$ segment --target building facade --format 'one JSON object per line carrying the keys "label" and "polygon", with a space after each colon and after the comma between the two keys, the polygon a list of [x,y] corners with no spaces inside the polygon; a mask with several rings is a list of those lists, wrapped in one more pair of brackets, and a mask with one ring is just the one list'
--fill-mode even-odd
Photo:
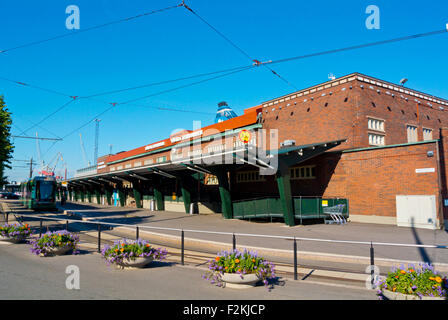
{"label": "building facade", "polygon": [[282,218],[288,226],[300,223],[305,219],[325,218],[325,209],[343,203],[345,214],[353,221],[392,224],[440,229],[448,218],[446,180],[446,165],[448,126],[448,101],[440,98],[357,73],[354,73],[277,98],[245,110],[244,114],[203,128],[181,131],[165,139],[122,153],[100,157],[95,172],[84,170],[68,181],[72,199],[78,200],[95,193],[98,202],[111,203],[111,194],[118,193],[122,205],[191,212],[223,213],[224,218]]}

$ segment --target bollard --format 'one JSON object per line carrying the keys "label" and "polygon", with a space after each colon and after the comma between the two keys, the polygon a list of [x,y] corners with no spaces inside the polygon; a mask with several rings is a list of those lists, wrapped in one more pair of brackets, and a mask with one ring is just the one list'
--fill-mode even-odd
{"label": "bollard", "polygon": [[371,273],[371,282],[373,288],[374,282],[374,251],[373,244],[371,241],[370,253],[370,257]]}
{"label": "bollard", "polygon": [[9,212],[6,212],[6,224],[8,224],[9,214]]}
{"label": "bollard", "polygon": [[41,217],[40,222],[39,237],[39,239],[42,235],[42,219]]}
{"label": "bollard", "polygon": [[102,252],[101,251],[101,224],[98,224],[98,253]]}
{"label": "bollard", "polygon": [[140,227],[136,226],[136,238],[137,242],[139,238],[139,228]]}
{"label": "bollard", "polygon": [[294,240],[294,280],[298,280],[298,272],[297,267],[298,269],[297,260],[297,243],[295,237]]}
{"label": "bollard", "polygon": [[182,229],[181,234],[181,264],[184,265],[184,232]]}
{"label": "bollard", "polygon": [[234,233],[232,237],[233,247],[234,252],[236,249],[236,238]]}
{"label": "bollard", "polygon": [[69,224],[68,220],[66,220],[66,231],[68,231],[68,224]]}

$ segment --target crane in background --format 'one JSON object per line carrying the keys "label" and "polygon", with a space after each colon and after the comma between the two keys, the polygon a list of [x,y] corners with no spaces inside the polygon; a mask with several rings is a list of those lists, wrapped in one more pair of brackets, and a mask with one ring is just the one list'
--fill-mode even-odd
{"label": "crane in background", "polygon": [[85,162],[87,167],[90,167],[91,165],[90,161],[87,160],[86,152],[84,146],[82,138],[82,134],[81,133],[79,134],[80,138],[80,144],[83,157],[84,161]]}
{"label": "crane in background", "polygon": [[94,164],[97,164],[98,152],[98,147],[99,129],[99,122],[102,120],[98,119],[95,119],[95,137],[94,154]]}

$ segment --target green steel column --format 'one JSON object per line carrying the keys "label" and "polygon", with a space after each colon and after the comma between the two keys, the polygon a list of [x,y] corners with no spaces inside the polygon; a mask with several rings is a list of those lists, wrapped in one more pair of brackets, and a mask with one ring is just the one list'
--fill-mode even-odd
{"label": "green steel column", "polygon": [[124,207],[126,203],[126,197],[125,193],[123,189],[119,187],[118,190],[118,194],[121,208],[122,207]]}
{"label": "green steel column", "polygon": [[106,188],[105,191],[107,203],[110,207],[112,204],[112,191],[108,188]]}
{"label": "green steel column", "polygon": [[84,190],[81,190],[80,194],[81,202],[84,202],[85,198],[85,194]]}
{"label": "green steel column", "polygon": [[156,206],[158,211],[162,211],[165,210],[164,204],[164,200],[162,191],[161,190],[161,186],[156,186],[158,187],[154,187],[154,197],[156,202]]}
{"label": "green steel column", "polygon": [[92,199],[91,198],[92,194],[90,189],[87,189],[87,199],[89,203],[92,203]]}
{"label": "green steel column", "polygon": [[291,191],[290,177],[289,168],[284,169],[286,170],[279,170],[277,174],[277,181],[280,198],[282,205],[283,212],[285,224],[289,226],[295,226],[294,215],[293,202],[292,198]]}
{"label": "green steel column", "polygon": [[97,189],[94,190],[94,191],[97,202],[97,204],[101,204],[101,194],[99,190]]}
{"label": "green steel column", "polygon": [[142,202],[142,198],[141,193],[139,189],[134,187],[133,189],[134,197],[136,203],[136,207],[139,208],[143,208]]}
{"label": "green steel column", "polygon": [[233,217],[233,212],[231,196],[229,184],[227,175],[227,171],[223,170],[216,172],[216,175],[218,179],[219,185],[219,190],[221,199],[222,209],[222,214],[225,219],[232,219]]}
{"label": "green steel column", "polygon": [[188,213],[190,212],[191,200],[191,194],[190,189],[187,184],[187,182],[182,181],[181,184],[181,189],[183,201],[184,202],[185,212]]}

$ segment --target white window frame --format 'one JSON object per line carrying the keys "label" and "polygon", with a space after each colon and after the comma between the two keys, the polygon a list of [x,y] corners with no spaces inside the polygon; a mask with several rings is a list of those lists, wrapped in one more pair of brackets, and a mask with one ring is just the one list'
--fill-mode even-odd
{"label": "white window frame", "polygon": [[[418,142],[418,126],[410,124],[408,124],[407,123],[406,128],[408,143]],[[412,130],[414,130],[411,133],[410,129],[413,128]]]}
{"label": "white window frame", "polygon": [[378,146],[384,146],[386,145],[385,140],[385,136],[386,135],[369,132],[368,133],[369,145]]}
{"label": "white window frame", "polygon": [[378,131],[381,132],[385,132],[385,120],[371,117],[367,117],[368,121],[368,130]]}
{"label": "white window frame", "polygon": [[[433,129],[429,128],[423,127],[423,140],[426,141],[433,140]],[[427,135],[429,131],[430,136],[431,137],[427,138]]]}

